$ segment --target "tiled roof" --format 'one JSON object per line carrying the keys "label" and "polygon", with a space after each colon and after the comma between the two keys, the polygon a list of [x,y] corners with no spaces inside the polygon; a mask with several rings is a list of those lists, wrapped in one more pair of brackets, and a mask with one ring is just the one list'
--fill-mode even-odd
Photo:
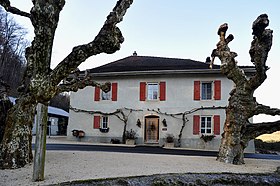
{"label": "tiled roof", "polygon": [[[167,70],[181,70],[202,69],[209,69],[209,64],[205,63],[206,62],[201,62],[188,59],[169,58],[159,57],[137,56],[131,56],[124,58],[95,68],[94,68],[89,71],[92,73],[115,72],[119,72],[140,71],[146,71]],[[221,67],[218,65],[214,65],[213,67],[214,69],[218,69]]]}

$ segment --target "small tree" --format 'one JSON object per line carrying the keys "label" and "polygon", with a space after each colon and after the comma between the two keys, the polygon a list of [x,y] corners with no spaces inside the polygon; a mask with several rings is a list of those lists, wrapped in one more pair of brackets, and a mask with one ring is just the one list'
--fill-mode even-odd
{"label": "small tree", "polygon": [[280,130],[280,121],[257,123],[250,123],[249,119],[258,114],[276,115],[280,115],[280,110],[276,108],[272,108],[258,103],[256,99],[253,95],[255,90],[264,82],[267,77],[266,72],[269,69],[266,65],[267,57],[272,45],[272,30],[266,28],[269,24],[268,16],[266,14],[262,14],[254,21],[252,26],[254,38],[251,44],[251,47],[249,52],[251,57],[251,61],[254,65],[256,70],[254,75],[251,77],[247,77],[241,69],[237,66],[237,62],[234,58],[238,55],[234,52],[231,51],[227,44],[235,38],[231,34],[226,38],[226,32],[228,28],[227,24],[221,25],[218,31],[218,35],[220,36],[220,40],[217,45],[217,48],[212,51],[212,62],[210,68],[213,63],[216,56],[221,60],[221,72],[234,82],[235,88],[230,92],[230,96],[228,106],[226,110],[226,119],[224,125],[224,130],[217,160],[222,162],[234,164],[244,164],[244,150],[247,146],[249,141],[264,133],[271,133]]}

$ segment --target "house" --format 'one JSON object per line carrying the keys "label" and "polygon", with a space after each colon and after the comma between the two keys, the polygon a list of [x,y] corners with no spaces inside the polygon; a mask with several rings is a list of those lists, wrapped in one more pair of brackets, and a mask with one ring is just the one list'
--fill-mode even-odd
{"label": "house", "polygon": [[[70,103],[71,107],[69,115],[69,122],[67,135],[69,140],[76,140],[72,133],[73,130],[80,130],[84,132],[84,137],[79,140],[100,143],[108,143],[115,139],[121,140],[124,133],[124,129],[128,131],[132,129],[136,132],[136,144],[156,145],[163,146],[168,135],[174,136],[175,140],[175,145],[188,148],[215,150],[219,148],[221,136],[225,119],[225,106],[227,105],[230,92],[234,86],[233,82],[229,80],[221,73],[219,65],[215,65],[211,70],[208,63],[196,61],[188,59],[182,59],[158,57],[138,56],[134,55],[94,68],[89,71],[96,81],[102,83],[111,82],[111,91],[106,93],[97,87],[87,87],[75,93],[73,91],[70,96]],[[242,68],[249,77],[254,72],[254,68],[244,66]],[[246,151],[254,152],[254,146],[252,141]],[[210,140],[203,140],[204,137]]]}
{"label": "house", "polygon": [[[47,134],[50,135],[66,135],[67,128],[68,122],[69,113],[59,108],[48,106],[48,125]],[[34,123],[32,130],[32,134],[35,135],[36,133],[36,125],[34,120]],[[12,97],[9,97],[10,101],[14,104],[15,104],[16,98]],[[33,119],[35,120],[36,118]]]}

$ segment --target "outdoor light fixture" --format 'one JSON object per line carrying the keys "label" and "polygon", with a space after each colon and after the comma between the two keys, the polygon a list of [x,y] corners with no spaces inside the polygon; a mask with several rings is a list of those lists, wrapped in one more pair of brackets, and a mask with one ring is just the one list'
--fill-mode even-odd
{"label": "outdoor light fixture", "polygon": [[166,119],[163,119],[162,122],[163,126],[166,127],[167,127],[167,124]]}
{"label": "outdoor light fixture", "polygon": [[136,124],[140,129],[141,127],[141,123],[140,119],[138,119]]}

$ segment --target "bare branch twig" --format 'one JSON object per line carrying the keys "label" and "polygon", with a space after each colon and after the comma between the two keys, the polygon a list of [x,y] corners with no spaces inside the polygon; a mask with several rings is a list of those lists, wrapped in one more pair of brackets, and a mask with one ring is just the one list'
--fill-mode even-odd
{"label": "bare branch twig", "polygon": [[14,14],[19,15],[21,16],[30,18],[30,14],[26,12],[22,11],[15,7],[11,6],[10,1],[8,0],[0,0],[0,4],[6,11],[11,13]]}

